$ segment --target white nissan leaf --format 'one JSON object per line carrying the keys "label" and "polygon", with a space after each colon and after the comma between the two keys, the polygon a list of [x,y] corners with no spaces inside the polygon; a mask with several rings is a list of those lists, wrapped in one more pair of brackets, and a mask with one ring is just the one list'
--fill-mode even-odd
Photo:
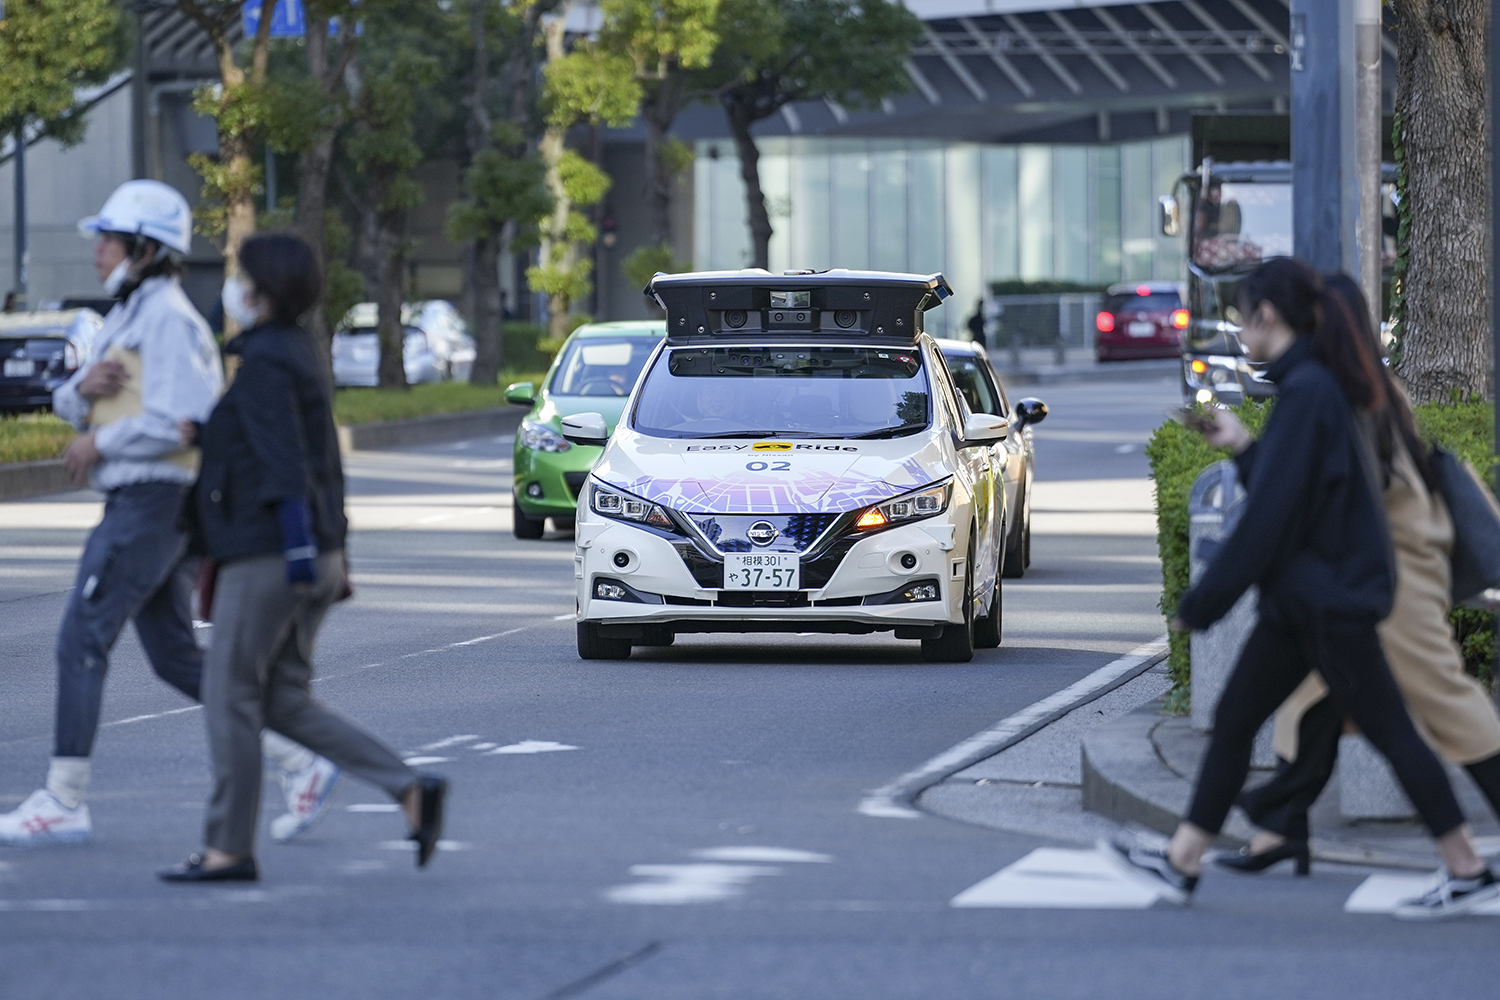
{"label": "white nissan leaf", "polygon": [[649,361],[611,437],[601,415],[582,413],[562,420],[563,435],[575,443],[607,445],[579,495],[576,533],[577,647],[583,659],[625,659],[633,646],[668,646],[677,634],[698,632],[893,633],[897,639],[920,640],[925,659],[968,662],[976,647],[996,647],[1001,639],[1001,569],[1007,532],[1003,474],[992,459],[1012,427],[1008,417],[970,411],[934,341],[923,332],[923,314],[952,293],[942,276],[835,270],[777,275],[756,269],[655,276],[647,291],[666,313],[668,336]]}

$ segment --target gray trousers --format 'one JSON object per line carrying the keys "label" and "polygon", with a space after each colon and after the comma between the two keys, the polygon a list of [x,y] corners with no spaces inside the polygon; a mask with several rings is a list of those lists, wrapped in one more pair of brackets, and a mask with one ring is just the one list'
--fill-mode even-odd
{"label": "gray trousers", "polygon": [[56,650],[58,670],[54,755],[61,757],[89,757],[98,726],[109,655],[127,621],[133,620],[141,643],[156,674],[188,697],[198,701],[203,659],[194,638],[190,607],[197,560],[182,558],[187,543],[179,525],[187,486],[149,481],[122,487],[107,493],[103,520],[88,537],[59,632]]}
{"label": "gray trousers", "polygon": [[260,729],[269,728],[326,757],[350,773],[380,787],[397,800],[418,778],[385,744],[314,699],[310,691],[313,646],[319,626],[344,585],[343,552],[331,552],[318,557],[316,584],[297,591],[286,580],[285,560],[277,554],[229,562],[219,568],[213,606],[214,633],[204,668],[202,690],[215,783],[205,822],[205,845],[232,855],[252,854],[262,779]]}

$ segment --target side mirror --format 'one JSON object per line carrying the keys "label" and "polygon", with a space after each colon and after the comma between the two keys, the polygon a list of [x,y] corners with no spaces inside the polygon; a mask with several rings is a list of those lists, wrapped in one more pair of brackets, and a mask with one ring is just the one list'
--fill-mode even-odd
{"label": "side mirror", "polygon": [[1158,207],[1159,227],[1162,234],[1171,237],[1179,235],[1181,228],[1181,217],[1180,206],[1175,196],[1168,195],[1159,197]]}
{"label": "side mirror", "polygon": [[1015,412],[1023,425],[1037,424],[1043,421],[1049,412],[1045,403],[1035,398],[1026,398],[1018,402],[1015,406]]}
{"label": "side mirror", "polygon": [[1010,428],[1010,422],[1002,417],[986,413],[970,414],[964,423],[963,436],[966,445],[986,444],[1005,439],[1008,435]]}
{"label": "side mirror", "polygon": [[593,412],[563,417],[561,421],[562,436],[572,444],[590,446],[604,446],[607,442],[609,435],[607,423],[602,414]]}
{"label": "side mirror", "polygon": [[535,401],[535,392],[533,384],[529,382],[518,382],[508,386],[505,392],[505,400],[513,405],[532,406]]}

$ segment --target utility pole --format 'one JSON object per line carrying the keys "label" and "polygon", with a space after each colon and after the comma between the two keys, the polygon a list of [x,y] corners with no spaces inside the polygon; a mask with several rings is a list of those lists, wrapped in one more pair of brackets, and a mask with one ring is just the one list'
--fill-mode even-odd
{"label": "utility pole", "polygon": [[1294,255],[1321,271],[1339,270],[1344,266],[1341,241],[1343,188],[1342,183],[1340,56],[1340,4],[1321,0],[1291,0],[1291,128],[1292,134]]}
{"label": "utility pole", "polygon": [[145,37],[147,4],[142,0],[137,0],[134,5],[136,16],[136,34],[133,71],[131,84],[132,98],[132,170],[135,180],[148,178],[147,145],[147,104],[149,97],[149,71]]}
{"label": "utility pole", "polygon": [[15,132],[14,174],[15,222],[15,277],[14,288],[22,305],[26,302],[28,276],[27,259],[28,251],[27,240],[26,191],[26,138],[24,125],[17,125]]}
{"label": "utility pole", "polygon": [[1357,179],[1357,203],[1354,223],[1355,251],[1355,275],[1369,305],[1373,330],[1379,331],[1382,317],[1382,286],[1383,228],[1381,160],[1382,147],[1382,37],[1380,0],[1352,0],[1354,89],[1353,102],[1355,146],[1354,174]]}

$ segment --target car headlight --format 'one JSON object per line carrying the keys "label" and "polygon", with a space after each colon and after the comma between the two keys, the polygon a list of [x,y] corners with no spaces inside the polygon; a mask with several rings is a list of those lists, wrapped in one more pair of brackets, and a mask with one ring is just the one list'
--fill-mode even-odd
{"label": "car headlight", "polygon": [[939,485],[925,488],[865,509],[856,520],[855,528],[865,530],[883,527],[889,524],[914,520],[934,516],[945,511],[950,501],[952,481],[950,480]]}
{"label": "car headlight", "polygon": [[523,445],[530,450],[555,453],[569,451],[573,445],[547,425],[527,420],[521,423],[521,440]]}
{"label": "car headlight", "polygon": [[594,484],[590,492],[590,506],[595,512],[609,518],[650,525],[654,527],[677,531],[677,526],[664,508],[626,493]]}

